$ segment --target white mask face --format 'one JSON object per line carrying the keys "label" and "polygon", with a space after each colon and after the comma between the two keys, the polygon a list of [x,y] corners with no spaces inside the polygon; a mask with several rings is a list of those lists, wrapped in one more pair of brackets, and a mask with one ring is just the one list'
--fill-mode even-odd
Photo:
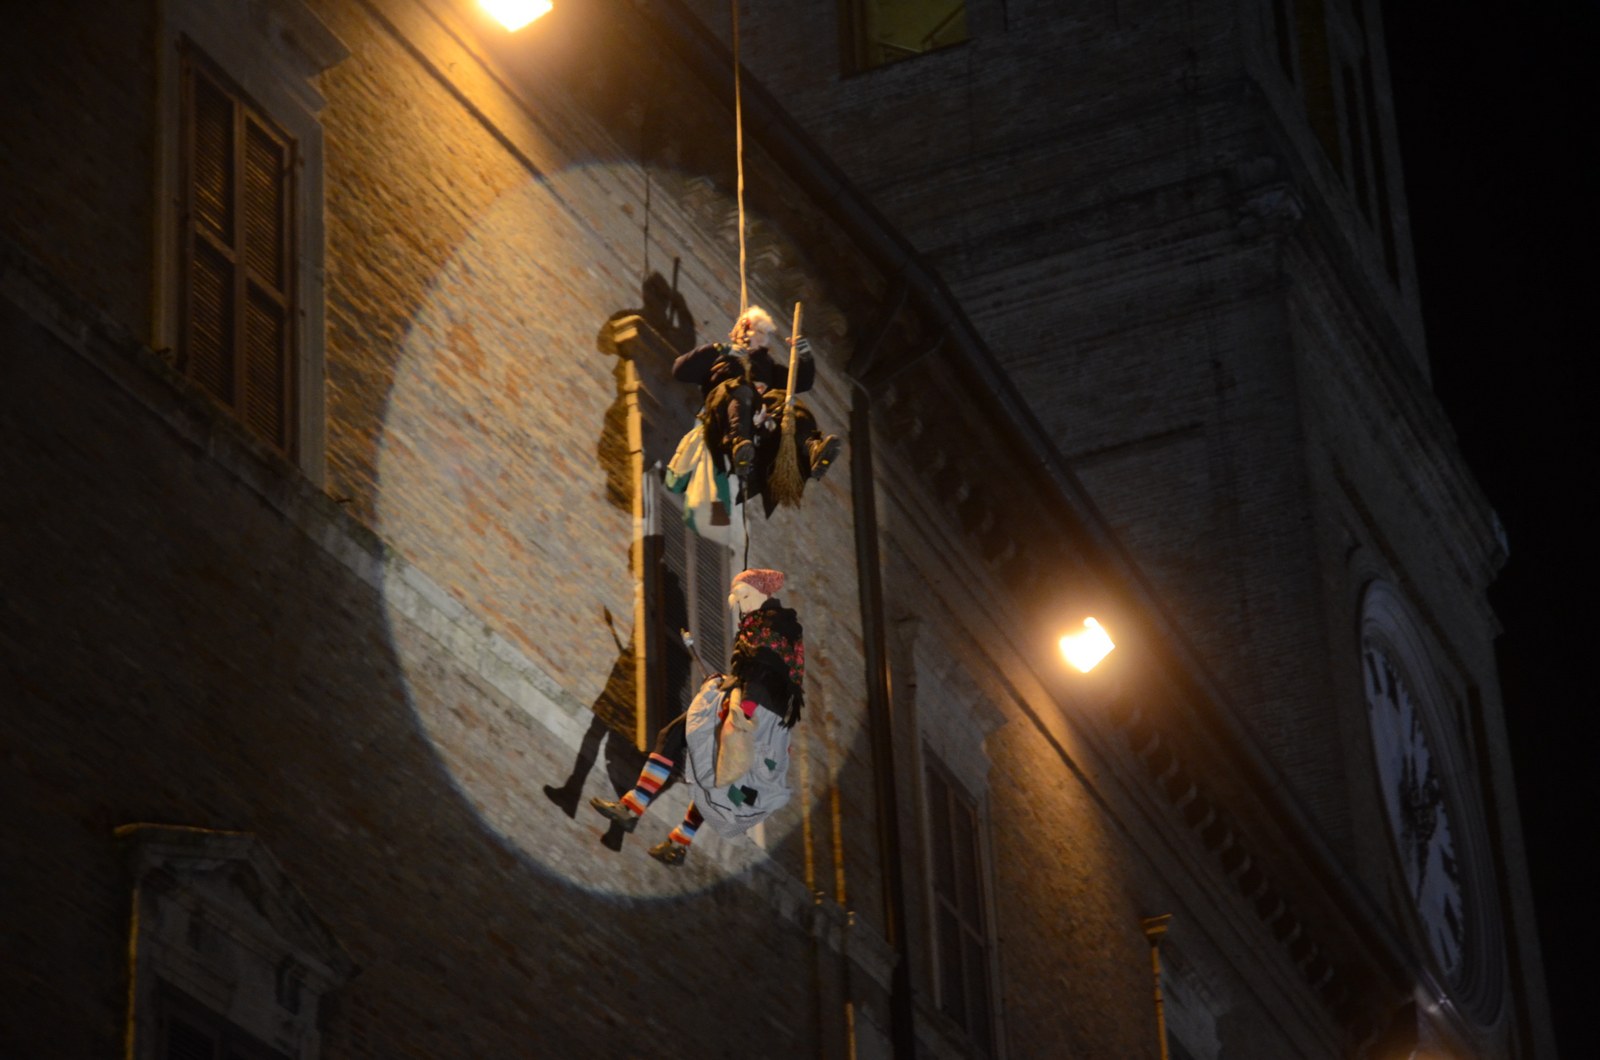
{"label": "white mask face", "polygon": [[728,604],[731,611],[738,617],[757,609],[769,598],[747,583],[741,582],[733,586],[728,597]]}

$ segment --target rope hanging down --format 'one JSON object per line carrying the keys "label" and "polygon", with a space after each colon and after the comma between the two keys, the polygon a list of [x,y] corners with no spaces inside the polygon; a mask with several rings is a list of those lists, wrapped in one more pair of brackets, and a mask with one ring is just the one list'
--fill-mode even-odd
{"label": "rope hanging down", "polygon": [[740,286],[740,316],[749,306],[746,277],[746,247],[744,194],[745,190],[742,125],[742,100],[740,70],[739,0],[731,0],[732,22],[732,44],[734,75],[738,225]]}
{"label": "rope hanging down", "polygon": [[[746,273],[746,255],[742,113],[741,69],[739,19],[739,0],[730,0],[734,78],[735,126],[736,144],[736,171],[740,288],[740,318],[749,307]],[[741,570],[749,567],[750,537],[748,519],[741,519],[743,534],[743,560]]]}

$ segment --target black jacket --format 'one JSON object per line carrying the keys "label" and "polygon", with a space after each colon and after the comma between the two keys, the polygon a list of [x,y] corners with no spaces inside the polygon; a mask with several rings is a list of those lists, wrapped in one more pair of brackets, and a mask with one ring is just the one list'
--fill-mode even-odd
{"label": "black jacket", "polygon": [[[759,347],[749,350],[747,356],[741,356],[725,342],[702,345],[678,357],[673,366],[673,377],[680,381],[699,384],[706,395],[726,380],[743,376],[751,382],[768,389],[784,389],[787,384],[788,363],[775,359],[767,348]],[[802,351],[797,364],[795,394],[806,392],[814,383],[815,369],[812,354]]]}

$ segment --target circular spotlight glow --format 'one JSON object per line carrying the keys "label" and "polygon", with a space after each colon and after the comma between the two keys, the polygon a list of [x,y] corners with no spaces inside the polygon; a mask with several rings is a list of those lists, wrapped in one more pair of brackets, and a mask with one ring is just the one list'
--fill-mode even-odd
{"label": "circular spotlight glow", "polygon": [[[854,712],[810,711],[795,737],[808,766],[791,771],[792,803],[766,821],[759,839],[725,839],[702,828],[686,871],[667,871],[644,853],[683,818],[688,784],[665,790],[633,833],[601,847],[609,823],[587,805],[592,796],[612,797],[635,776],[644,756],[601,718],[600,705],[632,700],[634,583],[627,556],[635,530],[631,510],[614,502],[596,448],[619,394],[613,357],[596,352],[596,335],[610,314],[638,302],[640,265],[615,248],[635,245],[642,222],[626,211],[599,217],[571,205],[594,201],[593,186],[621,186],[638,175],[596,163],[488,189],[469,214],[418,214],[415,225],[439,251],[431,274],[397,275],[407,260],[376,243],[366,266],[412,285],[400,292],[408,310],[383,323],[400,336],[371,366],[390,375],[388,398],[371,444],[372,518],[397,557],[378,575],[394,651],[417,724],[465,802],[505,843],[552,874],[597,894],[663,900],[704,889],[731,876],[761,871],[770,851],[793,838],[813,804],[822,803],[863,728]],[[853,657],[831,678],[819,667],[817,688],[843,703],[857,676]],[[820,614],[811,629],[821,642],[829,629]]]}

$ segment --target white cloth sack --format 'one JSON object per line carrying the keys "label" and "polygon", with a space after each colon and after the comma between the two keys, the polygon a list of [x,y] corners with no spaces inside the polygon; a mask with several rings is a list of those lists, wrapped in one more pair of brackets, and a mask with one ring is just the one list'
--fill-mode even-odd
{"label": "white cloth sack", "polygon": [[[738,836],[788,803],[792,795],[787,779],[791,730],[782,726],[779,715],[759,706],[754,713],[754,733],[741,735],[749,740],[750,754],[748,770],[719,785],[716,774],[719,715],[723,698],[719,676],[708,679],[701,687],[689,709],[686,720],[687,760],[684,777],[692,786],[695,803],[706,823],[722,836]],[[755,798],[747,797],[746,788]]]}

